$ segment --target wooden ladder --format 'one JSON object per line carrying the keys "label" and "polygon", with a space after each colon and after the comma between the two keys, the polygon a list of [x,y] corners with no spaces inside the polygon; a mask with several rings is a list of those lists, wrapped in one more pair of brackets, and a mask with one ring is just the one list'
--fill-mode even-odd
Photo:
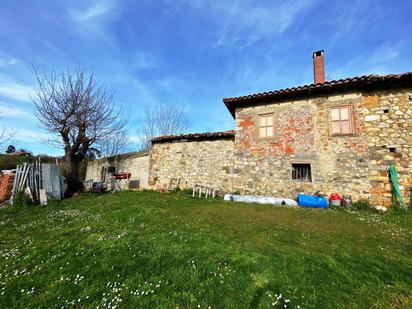
{"label": "wooden ladder", "polygon": [[168,186],[167,191],[172,191],[178,188],[179,188],[179,183],[180,185],[181,178],[171,178]]}

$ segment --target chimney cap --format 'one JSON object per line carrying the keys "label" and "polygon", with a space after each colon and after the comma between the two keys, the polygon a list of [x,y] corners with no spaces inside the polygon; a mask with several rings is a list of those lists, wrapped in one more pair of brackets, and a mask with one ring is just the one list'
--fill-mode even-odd
{"label": "chimney cap", "polygon": [[314,58],[324,55],[324,50],[321,50],[313,52],[313,58]]}

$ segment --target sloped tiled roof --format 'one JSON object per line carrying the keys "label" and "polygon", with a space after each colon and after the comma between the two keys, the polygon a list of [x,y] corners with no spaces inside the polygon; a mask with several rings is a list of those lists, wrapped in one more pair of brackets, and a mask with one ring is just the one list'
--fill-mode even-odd
{"label": "sloped tiled roof", "polygon": [[312,96],[327,94],[333,92],[343,92],[357,90],[364,90],[366,91],[380,89],[384,89],[392,87],[397,87],[412,86],[412,71],[400,74],[378,75],[367,75],[343,79],[328,81],[323,83],[313,84],[265,92],[230,98],[225,98],[222,100],[233,116],[235,115],[235,109],[242,106],[259,105],[257,104],[269,101],[276,102],[288,99],[309,97]]}
{"label": "sloped tiled roof", "polygon": [[159,143],[177,141],[183,141],[187,140],[188,141],[207,140],[226,139],[235,137],[235,131],[233,130],[228,130],[230,131],[218,132],[196,133],[187,134],[175,135],[168,135],[157,137],[153,139],[152,138],[152,143]]}

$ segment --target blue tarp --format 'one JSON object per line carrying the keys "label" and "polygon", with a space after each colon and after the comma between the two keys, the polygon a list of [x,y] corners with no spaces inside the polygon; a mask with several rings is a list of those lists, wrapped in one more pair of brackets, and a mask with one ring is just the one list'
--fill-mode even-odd
{"label": "blue tarp", "polygon": [[326,198],[317,196],[313,196],[309,195],[299,194],[298,197],[298,204],[299,206],[317,208],[328,208],[328,202]]}

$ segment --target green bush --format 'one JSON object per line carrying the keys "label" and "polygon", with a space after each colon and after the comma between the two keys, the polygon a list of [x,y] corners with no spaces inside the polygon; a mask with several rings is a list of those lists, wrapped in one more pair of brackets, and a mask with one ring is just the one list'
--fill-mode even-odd
{"label": "green bush", "polygon": [[360,211],[367,210],[373,210],[373,206],[372,205],[368,199],[361,199],[353,203],[352,204],[352,209],[357,210],[362,210]]}
{"label": "green bush", "polygon": [[13,205],[20,206],[27,206],[34,205],[34,202],[23,192],[25,191],[20,191],[16,193],[13,200]]}
{"label": "green bush", "polygon": [[392,208],[395,211],[399,213],[405,213],[407,212],[407,208],[405,208],[399,203],[393,203]]}
{"label": "green bush", "polygon": [[32,163],[33,161],[33,157],[29,156],[17,156],[4,154],[0,154],[0,170],[2,170],[15,169],[17,165],[21,165],[25,163]]}
{"label": "green bush", "polygon": [[181,192],[185,195],[192,195],[193,191],[192,189],[186,188],[184,189],[182,189]]}

